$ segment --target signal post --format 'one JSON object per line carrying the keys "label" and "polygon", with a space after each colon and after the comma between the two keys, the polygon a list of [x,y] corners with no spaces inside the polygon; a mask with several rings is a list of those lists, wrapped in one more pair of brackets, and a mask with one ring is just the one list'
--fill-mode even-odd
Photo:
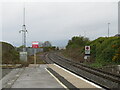
{"label": "signal post", "polygon": [[84,57],[86,63],[87,60],[89,56],[90,58],[90,46],[85,46],[85,56]]}
{"label": "signal post", "polygon": [[37,48],[39,48],[39,42],[38,41],[34,41],[33,43],[32,41],[32,48],[34,48],[34,63],[36,66],[37,62],[37,57],[36,52],[37,54]]}

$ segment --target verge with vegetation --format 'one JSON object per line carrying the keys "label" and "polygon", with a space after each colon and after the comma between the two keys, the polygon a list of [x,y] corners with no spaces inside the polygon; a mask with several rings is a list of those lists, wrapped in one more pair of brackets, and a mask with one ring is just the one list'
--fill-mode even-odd
{"label": "verge with vegetation", "polygon": [[2,53],[2,64],[18,64],[19,62],[19,52],[15,49],[16,48],[11,45],[11,44],[4,42],[0,42],[0,44],[2,48],[1,49],[3,50],[0,50]]}
{"label": "verge with vegetation", "polygon": [[[74,37],[70,40],[69,41],[67,46],[66,47],[66,51],[65,49],[62,53],[67,57],[69,57],[74,60],[77,61],[84,63],[93,67],[97,67],[99,68],[103,66],[114,65],[120,64],[120,37],[101,37],[95,40],[91,41],[87,38],[80,36],[81,37],[75,36],[77,37]],[[91,55],[88,61],[86,62],[85,63],[84,56],[85,56],[84,51],[85,51],[84,49],[86,48],[83,48],[87,45],[91,46]]]}

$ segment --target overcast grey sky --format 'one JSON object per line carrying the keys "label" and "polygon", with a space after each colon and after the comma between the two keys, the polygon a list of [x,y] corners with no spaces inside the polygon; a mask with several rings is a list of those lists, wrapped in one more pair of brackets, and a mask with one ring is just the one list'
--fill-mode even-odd
{"label": "overcast grey sky", "polygon": [[[107,36],[107,30],[108,28],[107,23],[110,22],[110,36],[113,36],[118,33],[118,7],[117,2],[27,2],[25,3],[26,11],[26,24],[28,32],[27,37],[27,46],[31,46],[31,42],[34,41],[41,41],[39,42],[49,41],[54,45],[60,46],[64,46],[67,44],[68,40],[72,38],[73,36],[77,36],[80,35],[88,37],[92,40],[102,36]],[[2,4],[2,29],[3,41],[7,41],[16,46],[20,46],[22,43],[21,37],[23,36],[18,32],[22,29],[23,15],[23,3],[19,2],[6,2]]]}

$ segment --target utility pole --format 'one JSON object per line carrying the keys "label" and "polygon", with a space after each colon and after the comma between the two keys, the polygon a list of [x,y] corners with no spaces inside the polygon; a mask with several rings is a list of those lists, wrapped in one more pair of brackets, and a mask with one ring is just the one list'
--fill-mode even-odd
{"label": "utility pole", "polygon": [[26,50],[26,34],[27,32],[25,22],[25,6],[24,4],[23,13],[23,21],[22,30],[19,31],[19,33],[22,33],[22,40],[23,38],[22,42],[23,48],[23,52],[27,51]]}
{"label": "utility pole", "polygon": [[109,36],[109,27],[110,23],[108,23],[108,38]]}
{"label": "utility pole", "polygon": [[28,62],[27,61],[27,56],[26,43],[26,34],[27,32],[25,22],[25,3],[24,5],[23,8],[24,6],[23,11],[23,21],[22,30],[19,31],[19,33],[22,33],[22,40],[23,50],[24,51],[20,52],[20,60]]}

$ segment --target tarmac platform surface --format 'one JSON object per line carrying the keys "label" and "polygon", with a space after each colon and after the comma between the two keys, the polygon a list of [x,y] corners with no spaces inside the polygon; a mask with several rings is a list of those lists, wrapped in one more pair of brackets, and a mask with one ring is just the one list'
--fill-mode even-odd
{"label": "tarmac platform surface", "polygon": [[29,65],[31,66],[27,67],[23,70],[23,69],[19,71],[20,70],[14,70],[12,71],[7,75],[3,78],[3,88],[64,88],[62,85],[57,82],[57,80],[55,80],[55,78],[51,75],[50,74],[46,69],[47,67],[47,65],[40,65],[34,66],[36,65]]}
{"label": "tarmac platform surface", "polygon": [[73,87],[78,88],[88,88],[101,89],[101,87],[99,87],[99,86],[80,77],[76,75],[74,75],[74,74],[59,66],[55,64],[41,64],[33,65],[35,64],[30,64],[29,67],[24,68],[20,68],[12,70],[9,74],[4,77],[3,76],[2,83],[2,87],[5,88],[61,88],[66,89],[70,87],[75,88]]}

